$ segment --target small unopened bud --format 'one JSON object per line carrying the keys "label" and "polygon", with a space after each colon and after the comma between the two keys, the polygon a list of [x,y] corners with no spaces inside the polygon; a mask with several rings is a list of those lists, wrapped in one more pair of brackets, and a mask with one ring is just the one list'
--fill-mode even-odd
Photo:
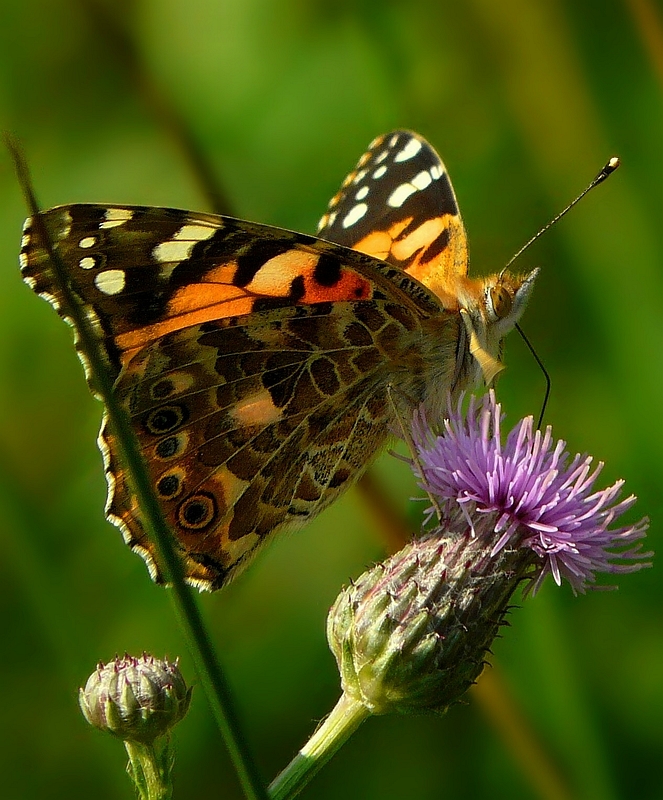
{"label": "small unopened bud", "polygon": [[167,733],[188,711],[192,690],[187,688],[176,661],[160,660],[144,653],[141,657],[136,658],[126,655],[122,658],[116,658],[107,664],[100,663],[97,669],[89,678],[84,689],[79,689],[79,702],[83,713],[89,723],[124,740],[148,744]]}
{"label": "small unopened bud", "polygon": [[366,707],[372,714],[443,712],[461,697],[482,671],[486,652],[496,635],[517,584],[529,571],[532,559],[521,551],[515,560],[513,552],[506,551],[493,558],[481,538],[471,533],[465,524],[465,530],[442,535],[438,532],[414,541],[383,563],[372,568],[339,595],[328,617],[328,640],[339,666],[343,692]]}

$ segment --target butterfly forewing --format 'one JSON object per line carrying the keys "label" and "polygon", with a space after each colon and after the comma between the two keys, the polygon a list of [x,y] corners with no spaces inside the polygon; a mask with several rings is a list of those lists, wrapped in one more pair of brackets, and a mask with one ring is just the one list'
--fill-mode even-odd
{"label": "butterfly forewing", "polygon": [[[167,333],[207,321],[244,315],[268,308],[383,297],[394,291],[394,279],[428,312],[435,311],[435,301],[407,283],[384,265],[303,234],[228,218],[163,208],[80,205],[58,207],[41,215],[60,258],[64,262],[70,287],[83,305],[95,318],[99,342],[116,374],[137,350]],[[24,278],[35,291],[46,296],[64,316],[72,316],[66,308],[38,229],[27,220],[21,255]]]}
{"label": "butterfly forewing", "polygon": [[327,212],[320,221],[318,231],[319,236],[384,260],[403,269],[434,290],[443,303],[454,306],[454,297],[447,298],[447,289],[457,277],[466,275],[468,263],[467,240],[454,192],[445,167],[435,150],[421,137],[409,131],[396,131],[375,139],[330,202]]}

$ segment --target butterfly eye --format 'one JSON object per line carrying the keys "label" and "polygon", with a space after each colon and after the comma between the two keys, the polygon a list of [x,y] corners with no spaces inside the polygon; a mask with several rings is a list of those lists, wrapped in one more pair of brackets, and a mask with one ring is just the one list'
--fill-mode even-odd
{"label": "butterfly eye", "polygon": [[497,285],[490,289],[490,298],[494,312],[498,319],[503,319],[510,313],[513,303],[512,295],[503,285]]}

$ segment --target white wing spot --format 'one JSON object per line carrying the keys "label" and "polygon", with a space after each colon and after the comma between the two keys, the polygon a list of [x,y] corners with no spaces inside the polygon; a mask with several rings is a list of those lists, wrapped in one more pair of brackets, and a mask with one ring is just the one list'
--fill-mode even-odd
{"label": "white wing spot", "polygon": [[189,225],[183,225],[174,235],[170,240],[161,243],[153,249],[152,254],[157,261],[162,262],[180,262],[186,260],[190,255],[194,247],[198,242],[207,240],[213,236],[217,229],[216,227],[201,225],[191,224]]}
{"label": "white wing spot", "polygon": [[356,193],[355,198],[358,201],[364,200],[367,196],[369,192],[369,188],[368,186],[364,186]]}
{"label": "white wing spot", "polygon": [[349,228],[362,218],[366,213],[368,209],[367,203],[359,203],[353,207],[350,211],[344,218],[342,222],[342,227],[345,229]]}
{"label": "white wing spot", "polygon": [[392,208],[400,208],[410,195],[414,194],[418,189],[408,182],[397,187],[390,195],[387,202]]}
{"label": "white wing spot", "polygon": [[422,171],[413,178],[411,182],[414,187],[418,190],[423,190],[429,186],[432,182],[432,177],[428,171]]}
{"label": "white wing spot", "polygon": [[434,165],[430,170],[430,174],[433,180],[437,180],[443,176],[444,171],[440,165]]}
{"label": "white wing spot", "polygon": [[394,134],[391,138],[388,143],[388,148],[393,148],[396,144],[398,142],[399,136],[398,134]]}
{"label": "white wing spot", "polygon": [[79,247],[85,249],[91,248],[95,245],[96,241],[96,237],[90,236],[82,238],[79,242]]}
{"label": "white wing spot", "polygon": [[385,160],[389,154],[388,150],[384,150],[374,159],[374,163],[378,164]]}
{"label": "white wing spot", "polygon": [[203,241],[212,237],[218,228],[210,225],[203,225],[191,224],[189,225],[185,225],[177,232],[173,238],[179,240],[188,240]]}
{"label": "white wing spot", "polygon": [[24,233],[21,240],[21,246],[22,248],[26,248],[30,242],[30,237],[29,233]]}
{"label": "white wing spot", "polygon": [[70,235],[73,222],[71,215],[68,211],[63,212],[62,227],[56,231],[56,236],[58,240],[63,240],[69,237]]}
{"label": "white wing spot", "polygon": [[353,184],[357,184],[363,180],[367,173],[367,169],[365,169],[358,171],[352,181]]}
{"label": "white wing spot", "polygon": [[326,226],[329,220],[329,214],[324,214],[320,219],[318,223],[317,230],[319,231]]}
{"label": "white wing spot", "polygon": [[112,269],[98,273],[95,277],[94,282],[99,291],[107,295],[114,295],[119,293],[125,288],[125,274],[123,270],[116,269]]}
{"label": "white wing spot", "polygon": [[387,167],[385,165],[381,165],[377,170],[376,169],[372,176],[374,179],[378,179],[384,176],[387,171]]}
{"label": "white wing spot", "polygon": [[117,208],[108,208],[105,213],[105,221],[98,226],[102,229],[108,229],[120,226],[131,220],[134,213],[131,209]]}
{"label": "white wing spot", "polygon": [[335,211],[329,214],[329,218],[327,224],[330,227],[334,224],[337,217],[337,212]]}
{"label": "white wing spot", "polygon": [[[26,252],[20,252],[19,257],[19,264],[22,271],[28,267],[28,260]],[[33,280],[26,277],[23,279],[27,282],[29,280]],[[32,289],[34,284],[29,284]]]}
{"label": "white wing spot", "polygon": [[96,260],[92,257],[84,257],[79,262],[79,266],[83,269],[87,269],[85,270],[92,269],[96,264]]}
{"label": "white wing spot", "polygon": [[412,158],[422,149],[422,143],[417,139],[413,138],[410,139],[402,150],[396,154],[395,159],[394,157],[395,162],[403,162]]}

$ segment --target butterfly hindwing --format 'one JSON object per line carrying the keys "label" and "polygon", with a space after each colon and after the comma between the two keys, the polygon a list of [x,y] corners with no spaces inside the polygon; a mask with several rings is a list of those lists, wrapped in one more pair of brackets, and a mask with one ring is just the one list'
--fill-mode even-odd
{"label": "butterfly hindwing", "polygon": [[468,263],[467,239],[454,192],[445,167],[435,150],[421,137],[411,132],[401,130],[376,138],[343,183],[339,191],[331,200],[327,211],[320,221],[318,231],[319,236],[384,260],[405,270],[434,291],[445,305],[453,306],[455,298],[448,296],[448,288],[456,278],[466,276]]}
{"label": "butterfly hindwing", "polygon": [[[206,323],[168,334],[140,351],[120,374],[116,391],[129,413],[165,517],[182,548],[189,579],[209,588],[219,588],[268,537],[281,529],[299,527],[334,500],[358,476],[385,440],[390,409],[387,394],[390,361],[401,358],[417,325],[415,315],[392,314],[385,300],[361,303],[331,303],[255,313],[249,326],[236,320]],[[116,484],[109,499],[109,513],[124,530],[126,539],[155,565],[151,545],[145,536],[138,508],[123,473],[110,463]],[[105,427],[101,437],[110,455],[117,449],[112,433]]]}

